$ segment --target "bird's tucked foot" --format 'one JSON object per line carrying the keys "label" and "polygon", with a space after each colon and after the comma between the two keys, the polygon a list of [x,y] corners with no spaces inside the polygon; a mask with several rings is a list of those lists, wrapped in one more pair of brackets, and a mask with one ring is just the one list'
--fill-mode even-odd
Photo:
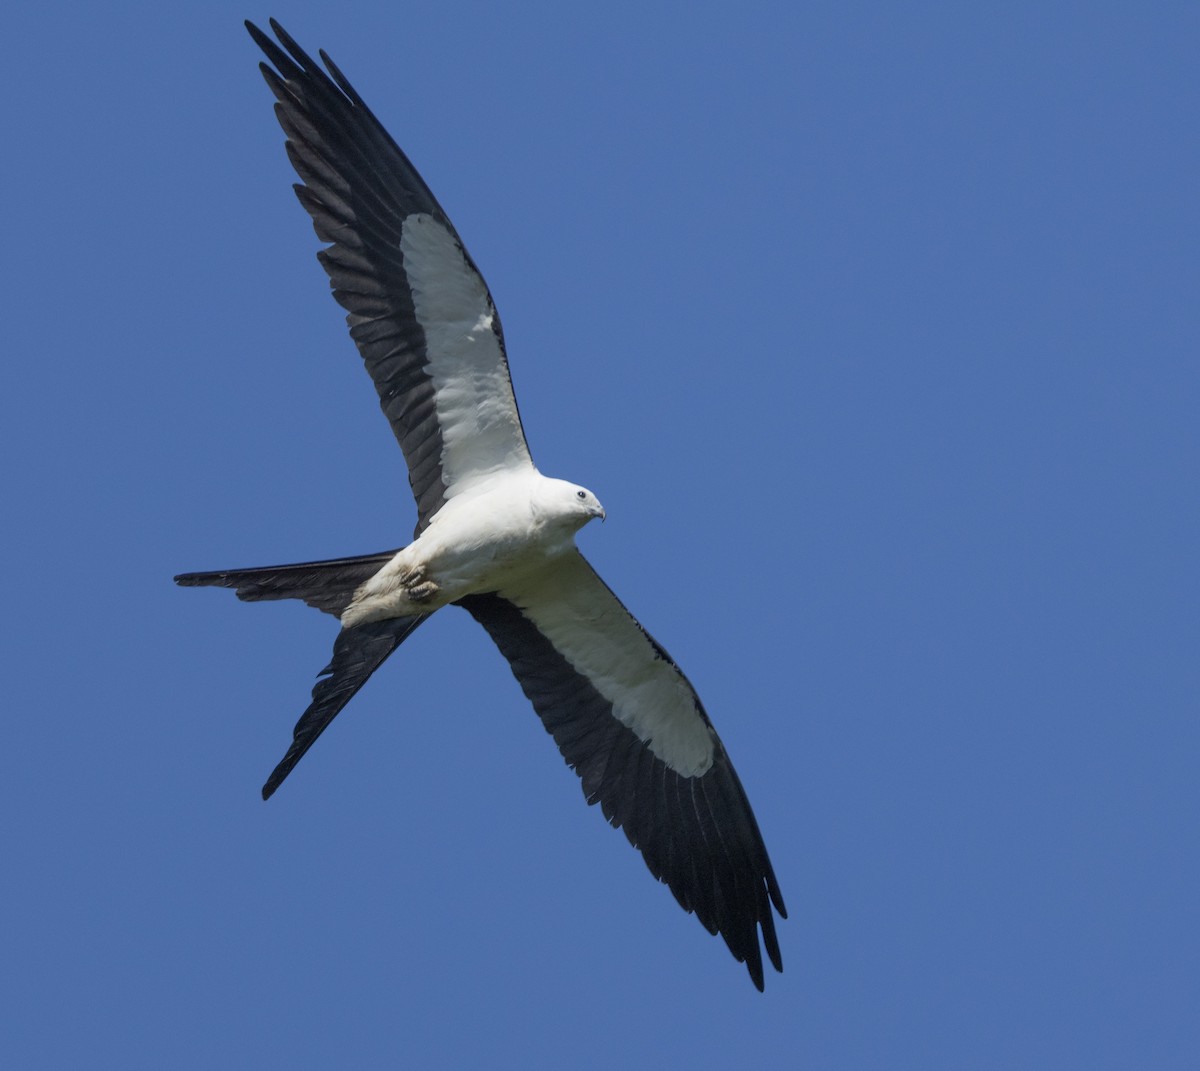
{"label": "bird's tucked foot", "polygon": [[433,598],[440,590],[436,582],[426,579],[426,573],[423,567],[417,566],[401,574],[397,578],[407,597],[414,602],[426,602]]}

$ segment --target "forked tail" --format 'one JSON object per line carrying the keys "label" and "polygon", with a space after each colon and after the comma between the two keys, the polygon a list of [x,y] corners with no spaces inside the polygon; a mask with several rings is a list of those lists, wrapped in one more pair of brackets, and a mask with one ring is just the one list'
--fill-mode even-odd
{"label": "forked tail", "polygon": [[262,788],[263,800],[269,798],[325,729],[380,665],[429,615],[418,615],[373,622],[342,630],[336,637],[332,660],[321,672],[320,677],[312,692],[312,702],[295,725],[293,743]]}
{"label": "forked tail", "polygon": [[276,566],[181,574],[174,578],[177,584],[190,587],[213,586],[234,589],[239,599],[253,601],[300,599],[309,605],[340,618],[358,587],[372,576],[396,554],[397,549],[375,554],[339,559]]}
{"label": "forked tail", "polygon": [[[262,789],[264,799],[270,796],[339,712],[380,665],[429,615],[422,614],[384,620],[342,629],[336,638],[332,660],[322,671],[312,693],[312,701],[295,726],[293,743]],[[183,574],[174,577],[179,586],[214,586],[234,589],[239,598],[248,601],[300,599],[311,606],[340,618],[360,585],[371,577],[398,552],[394,550],[357,557],[277,566]]]}

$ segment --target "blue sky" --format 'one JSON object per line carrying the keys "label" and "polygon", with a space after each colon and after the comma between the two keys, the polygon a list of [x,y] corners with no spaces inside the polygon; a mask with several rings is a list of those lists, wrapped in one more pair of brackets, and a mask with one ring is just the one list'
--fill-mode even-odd
{"label": "blue sky", "polygon": [[[711,4],[449,4],[21,5],[5,13],[6,388],[0,397],[8,604],[6,740],[0,760],[6,930],[0,974],[0,1061],[9,1067],[490,1067],[1191,1068],[1200,1060],[1197,581],[1200,378],[1197,15],[1194,5]],[[373,552],[404,541],[415,517],[400,458],[326,285],[242,18],[274,15],[309,49],[328,49],[427,178],[486,275],[503,317],[517,394],[538,466],[594,488],[610,515],[579,538],[588,557],[697,684],[751,796],[792,915],[780,928],[786,967],[762,995],[583,799],[498,653],[466,614],[446,610],[383,668],[267,805],[258,796],[329,653],[334,623],[301,605],[242,606],[226,592],[176,590],[174,572]]]}

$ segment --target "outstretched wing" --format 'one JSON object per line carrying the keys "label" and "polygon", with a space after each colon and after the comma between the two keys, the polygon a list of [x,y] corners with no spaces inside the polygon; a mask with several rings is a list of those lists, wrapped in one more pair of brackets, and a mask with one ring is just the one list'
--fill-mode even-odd
{"label": "outstretched wing", "polygon": [[321,240],[331,244],[317,254],[329,275],[334,296],[348,311],[347,322],[405,457],[418,510],[418,534],[449,496],[492,473],[531,465],[508,370],[501,326],[488,288],[447,217],[416,170],[324,51],[325,73],[273,19],[270,24],[283,48],[248,21],[246,28],[274,66],[259,65],[277,100],[276,114],[286,134],[288,155],[303,183],[294,187]]}
{"label": "outstretched wing", "polygon": [[771,905],[784,918],[786,911],[763,840],[743,788],[692,686],[668,655],[640,626],[578,552],[571,552],[517,590],[467,597],[460,602],[489,632],[568,763],[579,773],[588,804],[599,803],[610,824],[622,828],[655,877],[667,884],[684,910],[694,913],[711,933],[720,933],[737,961],[745,963],[757,988],[764,988],[759,936],[775,969],[782,970]]}

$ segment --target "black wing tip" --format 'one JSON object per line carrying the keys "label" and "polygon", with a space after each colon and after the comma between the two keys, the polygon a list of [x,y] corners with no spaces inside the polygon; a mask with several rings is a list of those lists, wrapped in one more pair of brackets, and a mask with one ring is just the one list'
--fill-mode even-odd
{"label": "black wing tip", "polygon": [[761,931],[762,943],[760,947],[758,932],[754,933],[751,939],[754,943],[748,946],[746,955],[734,953],[736,959],[745,964],[752,983],[759,992],[765,992],[765,974],[762,953],[764,946],[771,965],[777,973],[783,974],[782,958],[772,919],[769,915],[764,919],[760,919],[757,924]]}
{"label": "black wing tip", "polygon": [[735,961],[745,966],[756,989],[765,991],[765,960],[782,973],[782,960],[771,905],[785,918],[782,897],[753,812],[733,768],[720,744],[713,767],[698,778],[688,779],[670,770],[643,740],[613,715],[612,706],[557,650],[517,607],[498,595],[473,595],[459,600],[496,642],[568,765],[576,771],[586,803],[600,806],[607,822],[623,831],[655,879],[666,885],[683,910],[694,915],[708,933],[720,936]]}
{"label": "black wing tip", "polygon": [[[315,75],[323,80],[327,77],[309,55],[275,18],[268,18],[268,24],[276,39],[274,40],[249,19],[244,20],[244,25],[253,40],[277,69],[273,70],[265,63],[260,62],[260,68],[265,74],[282,76],[284,82],[302,74]],[[363,104],[348,81],[322,48],[318,53],[334,83],[356,104]]]}
{"label": "black wing tip", "polygon": [[[275,49],[279,47],[271,37],[250,19],[246,19],[242,22],[255,43],[266,50]],[[290,50],[296,44],[294,40],[274,17],[268,17],[267,25],[281,44]]]}
{"label": "black wing tip", "polygon": [[772,918],[768,914],[766,918],[757,919],[754,931],[749,936],[743,950],[735,950],[730,940],[732,934],[723,928],[720,933],[736,960],[744,964],[755,987],[760,992],[765,992],[765,973],[762,953],[765,948],[769,962],[777,973],[783,974],[782,957]]}

